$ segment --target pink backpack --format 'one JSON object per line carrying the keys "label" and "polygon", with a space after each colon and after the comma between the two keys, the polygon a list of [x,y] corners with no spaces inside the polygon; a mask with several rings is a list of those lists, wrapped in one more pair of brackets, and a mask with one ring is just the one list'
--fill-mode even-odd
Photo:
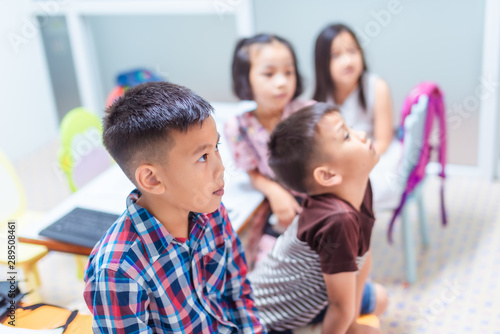
{"label": "pink backpack", "polygon": [[[424,132],[422,145],[418,153],[418,157],[412,158],[413,162],[399,206],[395,210],[388,229],[388,238],[390,243],[392,243],[392,232],[395,221],[401,212],[409,196],[424,178],[426,173],[426,167],[429,161],[432,149],[437,149],[439,157],[439,162],[441,166],[441,171],[438,175],[442,178],[440,191],[441,203],[441,214],[443,226],[447,224],[444,199],[444,187],[446,156],[446,113],[443,100],[443,95],[437,84],[430,82],[422,82],[412,89],[405,99],[402,110],[401,130],[402,130],[401,142],[404,143],[405,137],[404,131],[405,127],[405,120],[412,112],[413,107],[419,103],[419,99],[423,96],[428,100],[425,111],[421,117],[425,117],[423,125]],[[439,147],[432,147],[429,139],[435,120],[437,120],[439,128]]]}

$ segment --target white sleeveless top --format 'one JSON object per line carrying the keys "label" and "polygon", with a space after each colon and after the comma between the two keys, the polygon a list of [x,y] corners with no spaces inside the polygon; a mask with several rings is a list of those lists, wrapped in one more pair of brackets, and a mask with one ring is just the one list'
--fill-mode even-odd
{"label": "white sleeveless top", "polygon": [[366,132],[368,137],[374,139],[374,116],[375,94],[375,84],[379,77],[373,73],[365,72],[362,77],[362,83],[364,90],[367,108],[365,110],[362,106],[359,100],[359,86],[352,92],[348,96],[342,105],[338,105],[332,96],[328,97],[327,102],[333,103],[338,106],[347,125],[351,127],[352,129]]}
{"label": "white sleeveless top", "polygon": [[[399,175],[399,164],[401,160],[402,152],[402,144],[394,137],[391,143],[385,153],[381,155],[380,160],[370,173],[370,178],[373,191],[373,203],[375,211],[387,209],[395,209],[399,204],[404,188],[404,183],[398,182],[394,182],[394,175]],[[366,101],[367,109],[363,109],[359,100],[359,86],[346,98],[343,104],[338,106],[347,125],[353,129],[366,132],[368,138],[374,139],[374,116],[375,94],[375,86],[379,77],[373,73],[365,72],[363,75],[362,80]],[[326,102],[335,103],[333,97],[329,97]]]}

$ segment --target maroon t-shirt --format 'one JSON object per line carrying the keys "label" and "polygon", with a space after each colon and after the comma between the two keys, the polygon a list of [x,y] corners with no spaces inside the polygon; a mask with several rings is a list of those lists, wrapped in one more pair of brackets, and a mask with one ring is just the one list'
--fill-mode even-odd
{"label": "maroon t-shirt", "polygon": [[375,220],[372,207],[372,191],[369,181],[360,211],[356,210],[351,204],[332,194],[325,194],[308,197],[303,204],[303,211],[300,216],[297,235],[298,239],[306,243],[319,255],[322,272],[326,274],[333,274],[343,272],[350,272],[358,270],[356,258],[364,255],[369,249],[372,229]]}

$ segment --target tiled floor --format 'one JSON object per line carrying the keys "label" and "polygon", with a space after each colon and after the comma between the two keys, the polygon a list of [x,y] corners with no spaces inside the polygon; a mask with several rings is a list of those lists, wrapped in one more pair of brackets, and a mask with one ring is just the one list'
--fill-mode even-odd
{"label": "tiled floor", "polygon": [[[392,247],[385,242],[385,232],[384,219],[380,219],[372,239],[374,260],[373,279],[387,286],[392,303],[382,319],[383,333],[500,333],[500,287],[497,283],[500,270],[500,205],[500,184],[466,178],[450,178],[446,184],[446,199],[449,225],[445,228],[441,226],[438,195],[439,184],[436,179],[430,179],[425,189],[425,194],[431,241],[427,249],[418,248],[418,283],[407,287],[402,280],[402,252],[398,241]],[[396,229],[395,236],[399,234]]]}
{"label": "tiled floor", "polygon": [[[418,245],[418,282],[410,287],[404,282],[403,261],[399,223],[394,230],[395,244],[389,245],[386,240],[386,231],[389,213],[379,214],[372,238],[373,262],[372,278],[386,286],[390,296],[390,306],[381,319],[382,333],[500,333],[500,286],[497,282],[500,275],[500,184],[477,179],[450,177],[446,183],[446,196],[449,224],[446,228],[441,228],[438,196],[439,184],[437,179],[429,176],[424,192],[431,239],[431,245],[425,250]],[[51,145],[29,159],[17,162],[16,167],[26,188],[29,208],[46,211],[70,194],[67,186],[54,167],[56,140]],[[39,292],[44,301],[73,308],[86,309],[82,296],[83,284],[77,277],[76,262],[73,256],[57,253],[51,253],[39,262],[43,287]]]}

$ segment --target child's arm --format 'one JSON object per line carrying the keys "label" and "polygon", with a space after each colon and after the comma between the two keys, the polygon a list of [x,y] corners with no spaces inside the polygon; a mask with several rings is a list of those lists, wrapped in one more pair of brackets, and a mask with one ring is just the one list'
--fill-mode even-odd
{"label": "child's arm", "polygon": [[256,152],[242,136],[239,127],[238,118],[234,117],[225,124],[225,137],[236,167],[243,169],[247,172],[254,188],[263,193],[269,201],[274,214],[278,217],[280,225],[287,226],[292,222],[297,213],[300,213],[301,208],[293,196],[289,192],[276,182],[269,179],[263,175],[258,171],[258,165],[261,158]]}
{"label": "child's arm", "polygon": [[227,307],[230,311],[228,316],[233,323],[237,325],[239,333],[265,333],[265,329],[261,324],[258,318],[258,313],[253,298],[250,284],[247,278],[247,267],[243,247],[236,233],[232,227],[229,221],[226,210],[222,208],[221,213],[224,219],[224,225],[225,233],[231,241],[229,248],[226,242],[227,252],[226,281],[224,289],[224,296],[227,303]]}
{"label": "child's arm", "polygon": [[365,284],[371,265],[371,253],[367,253],[363,267],[359,271],[358,276],[353,272],[345,272],[331,275],[323,274],[327,289],[327,293],[329,298],[329,306],[323,322],[322,333],[347,333],[351,334],[358,333],[379,333],[378,329],[368,326],[358,324],[357,321],[360,315],[361,304],[363,291]]}
{"label": "child's arm", "polygon": [[263,193],[269,201],[272,212],[276,215],[281,226],[288,226],[292,222],[296,215],[303,210],[297,201],[288,190],[284,188],[278,183],[267,178],[256,170],[248,172],[251,182],[255,189]]}
{"label": "child's arm", "polygon": [[344,272],[331,275],[327,274],[323,274],[326,286],[329,301],[329,305],[323,321],[322,329],[322,333],[329,333],[334,334],[346,333],[355,318],[356,277],[355,272]]}
{"label": "child's arm", "polygon": [[375,94],[374,117],[374,145],[376,150],[379,154],[383,154],[387,149],[392,140],[393,130],[392,108],[391,101],[390,90],[386,82],[379,78],[375,85]]}
{"label": "child's arm", "polygon": [[364,263],[362,267],[359,271],[356,277],[356,294],[355,299],[356,303],[355,310],[355,316],[353,321],[347,333],[351,334],[360,333],[379,333],[378,329],[368,326],[358,324],[357,320],[360,316],[361,306],[364,287],[370,271],[372,259],[371,258],[371,251],[368,251]]}
{"label": "child's arm", "polygon": [[147,324],[149,315],[147,309],[149,303],[147,294],[138,283],[119,270],[105,269],[101,269],[99,276],[87,282],[84,293],[84,297],[88,307],[91,311],[93,315],[93,333],[152,333],[152,329]]}

